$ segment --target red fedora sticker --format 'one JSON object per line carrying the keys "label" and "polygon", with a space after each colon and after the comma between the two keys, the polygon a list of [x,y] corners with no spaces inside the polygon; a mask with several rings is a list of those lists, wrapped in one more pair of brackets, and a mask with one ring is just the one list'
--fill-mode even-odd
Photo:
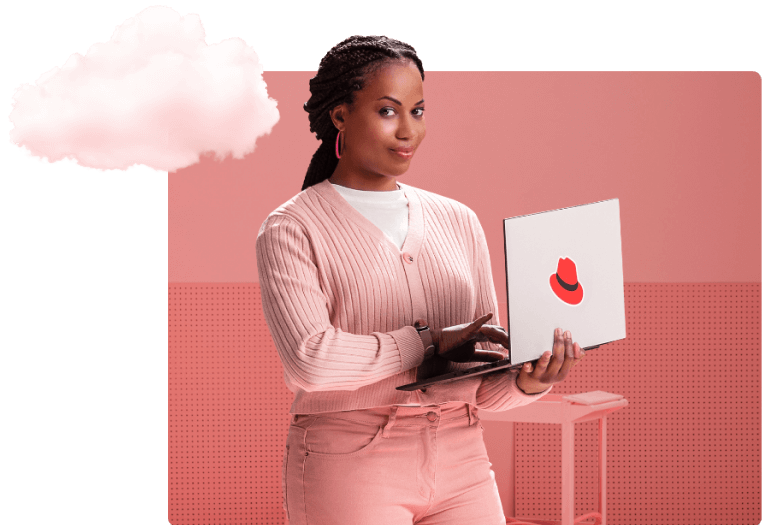
{"label": "red fedora sticker", "polygon": [[578,281],[576,265],[569,257],[559,259],[556,273],[552,274],[550,278],[550,286],[557,297],[564,302],[570,305],[577,305],[583,300],[583,289],[581,285]]}

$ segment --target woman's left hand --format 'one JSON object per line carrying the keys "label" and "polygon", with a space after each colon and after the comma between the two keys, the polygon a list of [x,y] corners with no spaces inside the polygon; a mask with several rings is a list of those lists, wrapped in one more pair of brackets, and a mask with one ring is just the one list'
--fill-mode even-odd
{"label": "woman's left hand", "polygon": [[530,394],[543,392],[554,383],[564,380],[570,369],[584,357],[585,351],[575,342],[571,341],[571,335],[569,331],[563,332],[560,328],[556,328],[552,352],[545,352],[537,361],[535,369],[530,362],[523,365],[517,378],[517,386],[524,392]]}
{"label": "woman's left hand", "polygon": [[[517,379],[517,386],[523,391],[530,394],[539,393],[549,388],[554,383],[564,380],[570,369],[578,363],[585,355],[585,350],[577,343],[572,341],[570,332],[559,329],[555,329],[553,348],[552,352],[545,352],[536,362],[535,369],[533,363],[525,363],[520,370]],[[489,342],[500,344],[509,351],[510,342],[508,333],[501,326],[493,325],[483,325],[476,337],[476,342]],[[598,348],[600,344],[590,348]]]}

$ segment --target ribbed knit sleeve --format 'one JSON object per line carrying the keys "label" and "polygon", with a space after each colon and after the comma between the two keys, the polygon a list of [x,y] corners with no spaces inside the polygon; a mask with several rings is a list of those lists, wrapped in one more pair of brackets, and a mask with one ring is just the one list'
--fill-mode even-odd
{"label": "ribbed knit sleeve", "polygon": [[425,349],[418,334],[411,325],[385,333],[353,334],[334,327],[330,321],[329,310],[330,300],[322,289],[318,266],[310,240],[300,223],[289,215],[273,214],[263,224],[256,241],[257,263],[264,315],[283,365],[286,382],[291,390],[311,392],[337,390],[356,390],[412,368],[422,363]]}
{"label": "ribbed knit sleeve", "polygon": [[[530,395],[525,393],[517,387],[516,380],[519,372],[515,370],[509,370],[505,372],[484,375],[476,394],[477,407],[491,411],[502,411],[533,402],[550,392],[552,386],[540,394]],[[477,296],[474,319],[492,311],[493,316],[487,324],[501,325],[499,318],[498,304],[492,274],[490,254],[483,228],[476,215],[473,211],[470,215],[475,238],[474,262]],[[487,342],[477,344],[480,348],[497,350],[509,354],[502,345]]]}

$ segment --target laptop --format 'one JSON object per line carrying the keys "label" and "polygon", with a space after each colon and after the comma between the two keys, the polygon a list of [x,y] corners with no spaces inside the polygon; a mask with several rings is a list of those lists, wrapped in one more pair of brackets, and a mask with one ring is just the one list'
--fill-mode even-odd
{"label": "laptop", "polygon": [[492,363],[486,363],[463,370],[422,378],[415,382],[401,386],[397,390],[410,391],[509,368],[520,368],[525,362],[535,362],[544,353],[552,349],[554,331],[557,327],[571,331],[573,340],[586,350],[611,342],[626,338],[626,330],[619,201],[613,199],[582,205],[504,219],[507,313],[510,341],[509,358]]}

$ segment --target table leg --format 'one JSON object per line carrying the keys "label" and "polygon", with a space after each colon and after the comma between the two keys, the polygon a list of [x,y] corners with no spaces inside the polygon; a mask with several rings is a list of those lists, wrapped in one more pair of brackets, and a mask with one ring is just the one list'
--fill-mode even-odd
{"label": "table leg", "polygon": [[561,427],[562,429],[562,519],[561,521],[562,525],[573,525],[574,519],[574,485],[575,481],[574,458],[574,422],[564,422]]}
{"label": "table leg", "polygon": [[607,485],[606,481],[607,475],[607,433],[606,429],[607,421],[606,417],[601,417],[598,421],[599,458],[598,463],[598,511],[601,515],[601,525],[606,525],[606,511],[607,507],[606,500]]}
{"label": "table leg", "polygon": [[515,424],[516,423],[512,422],[512,440],[511,447],[512,445],[511,474],[511,517],[516,517],[516,504],[515,493],[516,489],[515,484],[516,484],[515,479],[515,464],[516,460],[515,447]]}

